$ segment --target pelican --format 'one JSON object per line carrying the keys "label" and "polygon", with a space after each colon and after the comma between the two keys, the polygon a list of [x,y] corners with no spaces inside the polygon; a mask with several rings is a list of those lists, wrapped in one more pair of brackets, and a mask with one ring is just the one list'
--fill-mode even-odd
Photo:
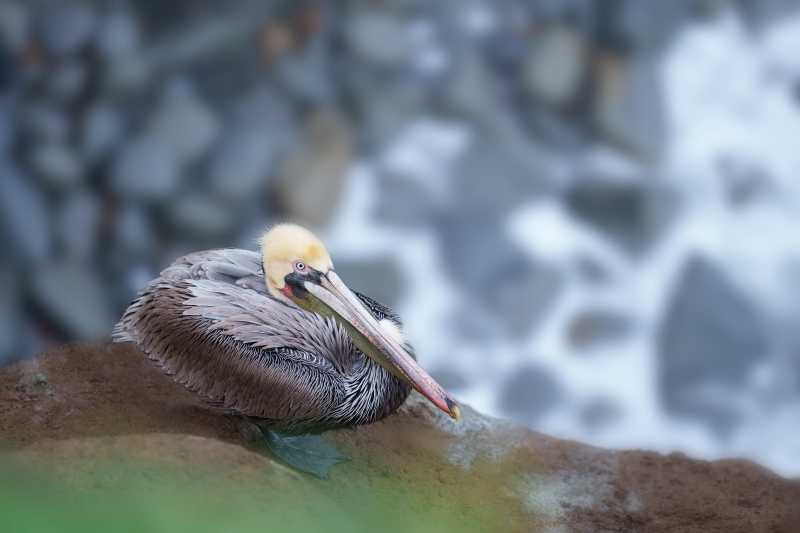
{"label": "pelican", "polygon": [[334,429],[356,427],[387,418],[403,404],[413,388],[457,421],[461,415],[454,399],[418,365],[413,349],[403,336],[401,318],[387,306],[347,288],[334,270],[333,263],[322,242],[308,230],[294,224],[279,224],[259,237],[260,253],[241,249],[219,249],[193,253],[178,259],[142,289],[114,328],[113,342],[133,342],[163,374],[210,406],[257,425],[271,449],[291,465],[324,477],[329,467],[344,458],[320,433]]}

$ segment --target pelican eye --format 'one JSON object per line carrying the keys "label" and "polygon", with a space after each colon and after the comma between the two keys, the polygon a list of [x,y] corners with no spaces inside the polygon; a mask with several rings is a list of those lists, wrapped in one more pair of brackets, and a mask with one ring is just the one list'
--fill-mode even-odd
{"label": "pelican eye", "polygon": [[301,272],[305,270],[306,270],[306,266],[303,262],[299,261],[297,261],[294,263],[294,267],[296,271]]}

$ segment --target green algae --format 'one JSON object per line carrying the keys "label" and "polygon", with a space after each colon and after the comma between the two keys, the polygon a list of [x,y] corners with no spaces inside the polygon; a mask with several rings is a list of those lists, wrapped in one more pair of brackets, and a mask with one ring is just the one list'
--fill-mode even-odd
{"label": "green algae", "polygon": [[[95,439],[73,441],[68,456],[54,454],[40,462],[41,451],[22,457],[11,453],[0,465],[0,531],[70,532],[74,531],[167,532],[226,531],[377,531],[398,532],[459,531],[531,531],[531,523],[510,483],[510,473],[524,467],[524,457],[511,453],[501,461],[474,460],[469,468],[453,467],[442,454],[427,455],[425,450],[414,447],[374,457],[374,448],[361,459],[335,466],[327,480],[288,470],[262,456],[225,443],[223,453],[235,455],[216,465],[210,458],[214,453],[187,458],[181,448],[159,461],[143,460],[123,454],[110,456],[92,446]],[[74,453],[86,442],[86,454]]]}

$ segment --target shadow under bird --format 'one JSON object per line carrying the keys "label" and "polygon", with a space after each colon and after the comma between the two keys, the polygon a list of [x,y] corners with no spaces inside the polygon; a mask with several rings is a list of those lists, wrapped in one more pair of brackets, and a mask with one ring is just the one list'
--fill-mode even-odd
{"label": "shadow under bird", "polygon": [[461,413],[451,396],[418,365],[412,348],[402,337],[402,322],[396,313],[380,303],[347,288],[335,272],[332,261],[321,241],[305,228],[281,223],[260,237],[261,253],[239,249],[222,249],[193,253],[179,259],[141,290],[113,331],[114,342],[133,342],[169,378],[212,407],[243,418],[256,425],[274,453],[296,468],[324,477],[332,465],[346,458],[320,434],[331,429],[355,427],[384,419],[399,408],[414,388],[457,421]]}

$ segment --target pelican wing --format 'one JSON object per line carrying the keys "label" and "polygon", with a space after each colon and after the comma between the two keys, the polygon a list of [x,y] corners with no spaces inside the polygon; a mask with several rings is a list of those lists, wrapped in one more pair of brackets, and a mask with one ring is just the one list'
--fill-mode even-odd
{"label": "pelican wing", "polygon": [[114,341],[134,341],[163,373],[211,405],[248,416],[278,420],[315,418],[325,415],[341,402],[344,394],[340,372],[355,350],[342,328],[336,323],[311,313],[293,309],[272,298],[266,291],[258,254],[241,250],[214,250],[187,255],[177,261],[140,292],[115,329]]}

